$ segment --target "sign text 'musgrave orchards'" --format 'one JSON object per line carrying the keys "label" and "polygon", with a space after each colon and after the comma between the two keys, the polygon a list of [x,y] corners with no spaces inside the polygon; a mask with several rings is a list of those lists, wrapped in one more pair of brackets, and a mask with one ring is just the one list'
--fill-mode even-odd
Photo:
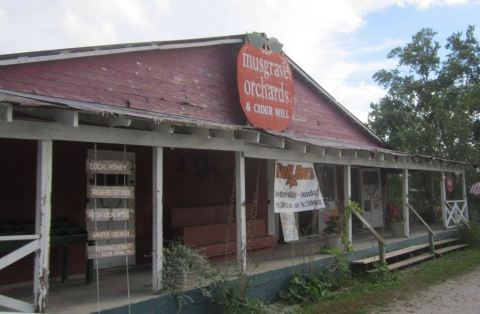
{"label": "sign text 'musgrave orchards'", "polygon": [[287,59],[283,54],[257,48],[247,43],[242,46],[237,59],[237,82],[241,106],[247,118],[252,125],[259,128],[281,131],[285,130],[288,126],[292,118],[294,93],[292,73]]}

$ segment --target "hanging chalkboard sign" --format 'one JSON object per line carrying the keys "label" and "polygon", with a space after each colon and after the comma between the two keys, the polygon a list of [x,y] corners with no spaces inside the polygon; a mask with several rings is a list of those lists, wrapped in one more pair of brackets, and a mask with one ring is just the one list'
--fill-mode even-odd
{"label": "hanging chalkboard sign", "polygon": [[97,198],[109,198],[130,199],[134,199],[134,188],[127,186],[98,186],[89,185],[87,188],[87,197],[92,199]]}
{"label": "hanging chalkboard sign", "polygon": [[87,173],[108,174],[132,174],[132,169],[133,169],[131,161],[106,160],[101,160],[87,159],[86,163],[86,167]]}

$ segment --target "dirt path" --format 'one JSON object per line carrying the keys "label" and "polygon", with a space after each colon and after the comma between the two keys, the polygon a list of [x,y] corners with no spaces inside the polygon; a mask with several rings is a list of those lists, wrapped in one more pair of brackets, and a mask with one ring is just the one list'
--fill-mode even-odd
{"label": "dirt path", "polygon": [[406,300],[395,301],[386,308],[382,308],[381,311],[373,311],[376,313],[389,313],[393,314],[410,313],[423,313],[448,314],[452,313],[457,314],[469,314],[471,313],[480,314],[480,268],[472,272],[441,283],[410,297]]}

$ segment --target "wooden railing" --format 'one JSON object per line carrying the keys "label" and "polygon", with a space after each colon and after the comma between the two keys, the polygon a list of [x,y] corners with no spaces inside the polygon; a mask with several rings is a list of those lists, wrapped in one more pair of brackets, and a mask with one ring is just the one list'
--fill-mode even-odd
{"label": "wooden railing", "polygon": [[370,232],[377,239],[378,243],[379,254],[380,260],[382,263],[386,263],[385,250],[385,241],[381,235],[371,226],[361,214],[354,210],[352,210],[352,212],[359,220]]}
{"label": "wooden railing", "polygon": [[425,221],[413,207],[408,203],[407,202],[408,207],[416,216],[422,223],[426,228],[428,232],[429,242],[431,253],[435,255],[435,245],[434,241],[435,233]]}

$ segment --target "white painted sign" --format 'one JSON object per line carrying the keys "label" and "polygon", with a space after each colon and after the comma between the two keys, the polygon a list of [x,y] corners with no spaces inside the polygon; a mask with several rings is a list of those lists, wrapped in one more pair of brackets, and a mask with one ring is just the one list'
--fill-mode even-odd
{"label": "white painted sign", "polygon": [[88,233],[88,239],[91,240],[100,240],[119,239],[134,238],[135,234],[134,230],[122,229],[118,229],[120,230],[90,230]]}
{"label": "white painted sign", "polygon": [[135,247],[134,243],[127,243],[125,244],[102,245],[100,246],[88,246],[87,251],[88,259],[96,259],[100,258],[120,256],[131,255],[135,254]]}
{"label": "white painted sign", "polygon": [[95,209],[86,209],[86,217],[88,221],[111,221],[109,220],[118,221],[127,221],[133,218],[133,209],[127,208],[99,208]]}
{"label": "white painted sign", "polygon": [[108,160],[101,160],[87,159],[86,163],[86,167],[87,173],[113,174],[132,174],[132,164],[130,161]]}
{"label": "white painted sign", "polygon": [[284,213],[280,213],[280,217],[282,228],[284,241],[287,242],[299,240],[299,235],[296,218],[295,213],[291,212],[286,212]]}
{"label": "white painted sign", "polygon": [[325,207],[323,199],[316,176],[313,163],[287,161],[275,161],[275,168],[274,203],[274,212],[279,213],[290,213],[311,210],[318,210]]}
{"label": "white painted sign", "polygon": [[112,186],[87,186],[87,198],[117,198],[130,199],[134,199],[134,187]]}

